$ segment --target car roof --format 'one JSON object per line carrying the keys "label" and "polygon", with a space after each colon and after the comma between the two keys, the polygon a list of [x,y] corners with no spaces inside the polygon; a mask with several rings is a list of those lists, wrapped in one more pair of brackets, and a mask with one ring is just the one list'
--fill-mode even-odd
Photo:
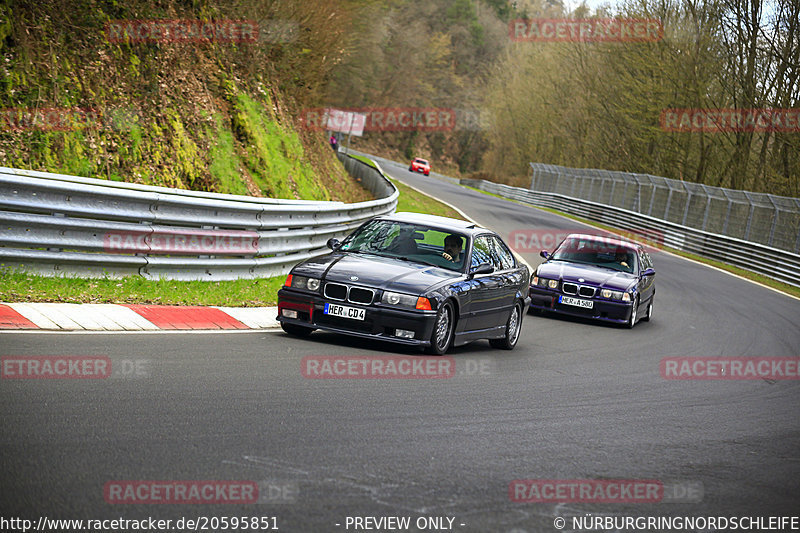
{"label": "car roof", "polygon": [[421,158],[416,157],[418,158],[415,158],[415,161],[426,163],[429,162],[425,159]]}
{"label": "car roof", "polygon": [[575,238],[579,238],[601,242],[614,246],[630,248],[635,250],[639,248],[641,245],[637,243],[629,241],[625,241],[608,236],[575,233],[569,235],[564,239]]}
{"label": "car roof", "polygon": [[406,212],[400,212],[394,214],[377,217],[386,220],[392,220],[402,222],[414,223],[427,225],[448,231],[466,233],[470,234],[488,231],[472,222],[451,218],[420,213]]}

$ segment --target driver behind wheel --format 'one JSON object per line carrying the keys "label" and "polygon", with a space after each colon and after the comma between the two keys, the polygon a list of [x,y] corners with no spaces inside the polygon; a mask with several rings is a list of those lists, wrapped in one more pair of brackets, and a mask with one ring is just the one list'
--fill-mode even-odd
{"label": "driver behind wheel", "polygon": [[449,261],[456,263],[461,261],[460,255],[462,250],[462,241],[461,237],[451,234],[444,239],[444,250],[442,257]]}

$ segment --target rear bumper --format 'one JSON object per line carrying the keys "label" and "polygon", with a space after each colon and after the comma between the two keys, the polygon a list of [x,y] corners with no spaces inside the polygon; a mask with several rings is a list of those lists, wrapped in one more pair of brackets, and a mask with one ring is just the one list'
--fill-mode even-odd
{"label": "rear bumper", "polygon": [[633,303],[612,301],[598,298],[580,298],[584,300],[589,300],[593,302],[593,307],[589,309],[558,303],[560,292],[546,290],[538,288],[530,288],[530,295],[531,300],[530,309],[553,312],[560,314],[591,319],[620,324],[626,323],[630,318]]}
{"label": "rear bumper", "polygon": [[[278,322],[295,325],[363,338],[385,341],[410,346],[429,346],[437,313],[433,311],[404,310],[368,305],[361,305],[324,299],[319,296],[305,294],[283,288],[278,293]],[[364,321],[326,315],[324,311],[325,302],[365,309],[365,317]],[[415,332],[413,338],[396,337],[394,333],[397,328]],[[283,309],[295,310],[298,318],[283,317]]]}

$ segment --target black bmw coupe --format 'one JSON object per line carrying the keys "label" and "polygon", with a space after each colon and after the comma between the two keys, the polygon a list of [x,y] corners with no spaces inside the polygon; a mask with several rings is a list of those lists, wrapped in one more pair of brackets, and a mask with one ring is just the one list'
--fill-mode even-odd
{"label": "black bmw coupe", "polygon": [[496,233],[461,220],[414,213],[399,213],[370,219],[342,241],[331,239],[328,243],[332,253],[301,262],[293,268],[278,296],[278,318],[283,329],[291,335],[306,336],[316,329],[422,347],[432,354],[443,355],[452,346],[459,346],[478,339],[488,339],[494,348],[513,349],[517,342],[524,313],[529,303],[529,270],[514,257],[509,248]]}

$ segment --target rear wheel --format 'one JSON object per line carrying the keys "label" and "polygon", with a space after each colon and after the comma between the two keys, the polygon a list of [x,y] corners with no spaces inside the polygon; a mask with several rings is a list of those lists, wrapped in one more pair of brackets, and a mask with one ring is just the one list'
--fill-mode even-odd
{"label": "rear wheel", "polygon": [[510,350],[514,348],[518,340],[522,323],[522,308],[521,304],[517,303],[512,310],[506,325],[505,337],[498,339],[490,339],[490,345],[495,348]]}
{"label": "rear wheel", "polygon": [[454,326],[454,316],[453,307],[450,302],[444,302],[440,307],[437,316],[429,346],[426,351],[431,354],[436,355],[442,355],[447,352],[452,342]]}
{"label": "rear wheel", "polygon": [[292,324],[281,323],[281,326],[284,331],[290,335],[300,337],[306,337],[314,331],[313,328],[304,327]]}

